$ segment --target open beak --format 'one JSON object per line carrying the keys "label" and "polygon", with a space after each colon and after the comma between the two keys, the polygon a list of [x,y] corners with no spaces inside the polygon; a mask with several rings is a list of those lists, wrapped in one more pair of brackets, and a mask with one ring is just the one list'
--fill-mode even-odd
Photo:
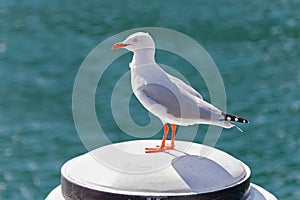
{"label": "open beak", "polygon": [[117,43],[113,45],[112,45],[111,49],[113,50],[116,49],[123,48],[127,46],[128,46],[128,44],[122,43]]}

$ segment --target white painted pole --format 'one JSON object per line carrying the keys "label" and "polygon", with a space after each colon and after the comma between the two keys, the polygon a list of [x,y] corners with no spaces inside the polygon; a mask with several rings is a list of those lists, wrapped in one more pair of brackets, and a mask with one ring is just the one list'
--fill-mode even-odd
{"label": "white painted pole", "polygon": [[215,199],[228,199],[232,200],[236,199],[257,200],[277,200],[274,196],[263,189],[253,184],[250,184],[250,169],[240,161],[221,151],[204,145],[188,142],[180,141],[176,141],[176,145],[175,150],[158,153],[144,154],[144,147],[152,147],[161,142],[157,140],[141,140],[120,143],[106,146],[97,149],[91,152],[75,158],[64,164],[61,170],[62,178],[61,187],[58,187],[48,195],[47,200],[57,200],[64,199],[71,200],[80,199],[119,200],[160,199],[198,199],[202,200]]}

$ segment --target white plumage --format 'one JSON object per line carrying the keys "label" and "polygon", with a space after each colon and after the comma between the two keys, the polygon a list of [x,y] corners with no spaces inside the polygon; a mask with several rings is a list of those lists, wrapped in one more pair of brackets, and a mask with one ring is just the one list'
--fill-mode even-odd
{"label": "white plumage", "polygon": [[132,61],[129,65],[131,69],[131,83],[134,94],[145,108],[160,119],[165,126],[163,142],[161,146],[156,148],[147,148],[147,152],[156,152],[174,148],[174,144],[175,130],[172,130],[172,143],[169,147],[165,145],[165,140],[168,130],[167,123],[172,124],[172,129],[176,129],[176,125],[184,126],[196,124],[210,124],[220,126],[226,128],[230,128],[235,126],[230,121],[248,123],[248,120],[232,115],[226,114],[211,104],[203,100],[202,96],[194,89],[179,79],[165,72],[155,61],[155,45],[153,39],[148,33],[138,32],[127,37],[123,42],[113,45],[111,49],[126,48],[134,53]]}

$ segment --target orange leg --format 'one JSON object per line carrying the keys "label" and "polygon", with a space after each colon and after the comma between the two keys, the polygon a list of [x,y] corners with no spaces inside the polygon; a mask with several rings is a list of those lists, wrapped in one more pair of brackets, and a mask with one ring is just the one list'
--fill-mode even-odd
{"label": "orange leg", "polygon": [[172,124],[172,139],[171,144],[170,146],[166,146],[165,143],[169,130],[168,124],[164,124],[164,134],[162,139],[162,143],[161,146],[160,146],[156,148],[146,148],[146,153],[162,152],[162,151],[166,150],[170,150],[174,149],[174,142],[175,138],[176,126],[175,124]]}
{"label": "orange leg", "polygon": [[171,145],[174,149],[175,145],[175,142],[174,144],[175,138],[176,128],[176,124],[173,124],[171,125],[172,129],[172,134],[171,141]]}

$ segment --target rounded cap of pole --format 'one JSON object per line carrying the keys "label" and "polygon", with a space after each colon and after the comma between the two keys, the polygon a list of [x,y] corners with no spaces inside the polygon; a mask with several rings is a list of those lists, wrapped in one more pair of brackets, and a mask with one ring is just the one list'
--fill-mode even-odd
{"label": "rounded cap of pole", "polygon": [[[141,140],[121,143],[105,146],[71,160],[64,164],[61,170],[62,176],[62,194],[67,199],[132,199],[143,199],[147,197],[183,199],[214,199],[239,199],[249,197],[250,173],[250,169],[240,161],[221,151],[204,145],[188,142],[180,141],[176,141],[175,150],[167,152],[148,154],[144,153],[143,148],[159,144],[159,140]],[[104,163],[96,159],[98,155],[105,156],[119,164],[116,168],[113,163]],[[128,157],[116,154],[116,147],[128,152],[136,153]],[[152,162],[161,163],[168,163],[157,170],[153,170]],[[145,173],[140,172],[142,168]]]}

